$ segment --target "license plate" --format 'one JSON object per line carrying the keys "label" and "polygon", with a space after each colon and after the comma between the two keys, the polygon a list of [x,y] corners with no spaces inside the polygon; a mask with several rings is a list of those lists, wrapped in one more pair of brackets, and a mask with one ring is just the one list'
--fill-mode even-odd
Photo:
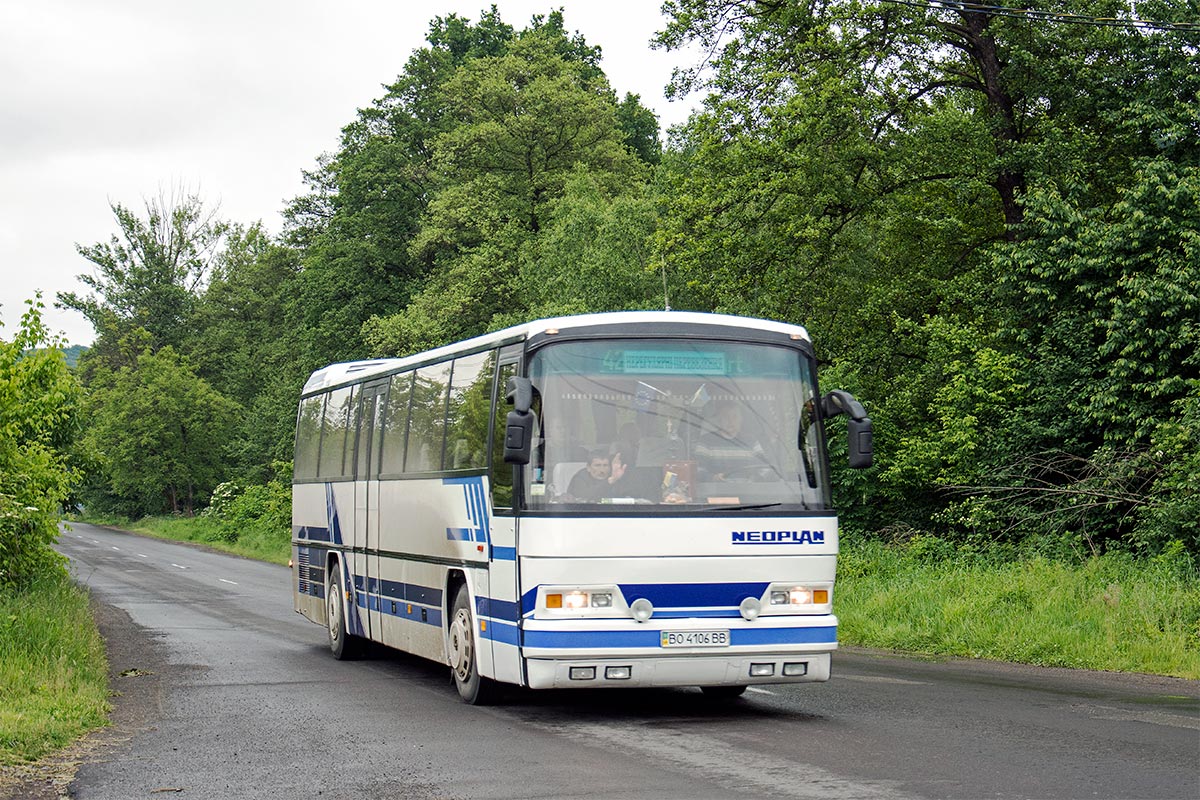
{"label": "license plate", "polygon": [[703,631],[661,631],[660,642],[662,648],[687,647],[725,647],[730,645],[729,630],[705,630]]}

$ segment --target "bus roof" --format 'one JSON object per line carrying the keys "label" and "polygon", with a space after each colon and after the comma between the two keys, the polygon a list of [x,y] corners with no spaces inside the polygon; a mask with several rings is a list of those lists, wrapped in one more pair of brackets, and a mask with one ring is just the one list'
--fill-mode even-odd
{"label": "bus roof", "polygon": [[810,342],[807,330],[802,326],[767,320],[729,315],[692,312],[660,311],[626,311],[585,314],[536,320],[427,351],[400,358],[384,358],[332,364],[314,372],[305,384],[302,393],[308,394],[335,386],[363,381],[374,376],[399,371],[425,363],[434,362],[458,353],[484,349],[504,343],[522,341],[553,328],[561,332],[577,328],[640,326],[660,324],[683,324],[701,326],[737,327],[780,333]]}

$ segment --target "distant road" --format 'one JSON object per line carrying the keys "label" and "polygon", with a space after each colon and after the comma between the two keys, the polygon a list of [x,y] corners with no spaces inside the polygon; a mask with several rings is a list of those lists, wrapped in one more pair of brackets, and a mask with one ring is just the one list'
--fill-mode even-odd
{"label": "distant road", "polygon": [[125,611],[139,628],[128,624],[116,667],[154,673],[158,693],[141,700],[141,725],[123,742],[99,751],[79,770],[71,795],[82,800],[101,798],[655,798],[682,800],[752,798],[1200,798],[1200,682],[958,661],[922,661],[854,651],[837,652],[830,683],[751,689],[741,701],[712,701],[694,690],[541,693],[514,691],[504,705],[480,709],[461,703],[444,667],[383,649],[363,662],[336,662],[326,652],[325,631],[292,612],[288,569],[77,523],[61,537],[60,550],[71,558],[73,573],[102,601]]}

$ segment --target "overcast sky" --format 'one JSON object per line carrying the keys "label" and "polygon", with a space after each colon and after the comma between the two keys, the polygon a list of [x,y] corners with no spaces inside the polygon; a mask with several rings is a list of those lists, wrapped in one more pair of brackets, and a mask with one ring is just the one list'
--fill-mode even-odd
{"label": "overcast sky", "polygon": [[[81,315],[52,308],[57,291],[84,290],[75,277],[92,269],[74,247],[105,241],[116,231],[110,201],[142,210],[144,199],[181,186],[196,191],[226,219],[244,223],[260,220],[276,234],[285,202],[302,191],[301,170],[312,168],[319,153],[336,149],[340,128],[400,73],[412,51],[422,46],[432,17],[455,13],[476,20],[490,2],[371,0],[0,0],[0,322],[0,337],[10,339],[28,298],[41,289],[50,326],[73,343],[90,344],[94,331]],[[666,101],[662,93],[674,66],[687,66],[687,55],[650,49],[649,40],[663,26],[658,0],[494,0],[504,21],[520,30],[536,14],[563,7],[566,27],[603,49],[603,66],[616,93],[640,93],[643,104],[658,113],[663,129],[686,119],[690,104]]]}

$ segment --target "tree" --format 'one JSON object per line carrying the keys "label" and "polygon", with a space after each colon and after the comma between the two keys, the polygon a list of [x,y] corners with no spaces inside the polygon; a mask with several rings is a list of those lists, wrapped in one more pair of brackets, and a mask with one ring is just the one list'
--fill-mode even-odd
{"label": "tree", "polygon": [[343,129],[339,152],[322,156],[315,170],[305,175],[312,192],[291,202],[285,213],[287,240],[303,249],[303,261],[290,314],[300,339],[301,361],[312,367],[367,355],[359,329],[371,315],[387,316],[403,309],[424,280],[429,268],[409,250],[431,193],[432,140],[450,124],[440,87],[471,59],[502,55],[515,33],[492,8],[476,24],[456,15],[435,18],[429,27],[428,46],[413,53],[403,72],[369,108],[360,109],[356,119]]}
{"label": "tree", "polygon": [[248,404],[262,386],[264,374],[272,372],[288,359],[283,352],[289,332],[288,305],[300,269],[299,256],[295,250],[272,243],[259,224],[246,228],[231,225],[227,238],[227,245],[215,260],[205,290],[196,298],[193,318],[194,332],[182,346],[198,373],[232,399],[243,405]]}
{"label": "tree", "polygon": [[[668,48],[696,41],[710,54],[709,68],[679,72],[675,90],[709,89],[705,107],[678,136],[678,149],[664,161],[668,200],[658,241],[678,305],[764,315],[808,324],[833,378],[867,398],[875,423],[882,472],[849,478],[857,497],[881,501],[848,517],[852,525],[874,515],[871,524],[939,525],[964,534],[1020,529],[1014,521],[970,513],[953,491],[1033,481],[1023,445],[1052,446],[1086,460],[1129,451],[1131,427],[1112,424],[1117,449],[1096,450],[1074,403],[1136,402],[1142,419],[1172,419],[1181,383],[1165,394],[1161,369],[1178,369],[1185,357],[1153,358],[1116,380],[1120,349],[1152,342],[1079,324],[1093,313],[1080,303],[1137,285],[1146,295],[1126,306],[1101,302],[1098,309],[1152,325],[1176,318],[1182,283],[1164,277],[1150,251],[1092,283],[1055,260],[1079,230],[1057,225],[1041,236],[1045,192],[1061,192],[1075,210],[1093,208],[1116,231],[1115,215],[1147,160],[1194,165],[1199,141],[1197,36],[1193,31],[1150,32],[1135,27],[1058,24],[961,3],[918,8],[891,2],[778,3],[749,0],[678,0],[666,6],[673,19],[659,41]],[[1131,3],[1054,1],[1046,10],[1130,18]],[[1069,264],[1115,256],[1096,228]],[[1138,14],[1183,21],[1185,11],[1165,3],[1138,3]],[[1041,337],[1060,356],[1030,364],[1024,336]],[[1060,298],[1054,307],[1028,302],[1028,293]],[[1143,368],[1159,376],[1137,391]],[[1151,236],[1168,252],[1178,252],[1177,242]]]}
{"label": "tree", "polygon": [[90,401],[91,423],[84,440],[102,467],[103,483],[110,503],[118,510],[134,516],[168,511],[190,515],[226,475],[228,446],[237,428],[240,407],[211,388],[169,345],[155,352],[146,346],[132,364],[94,376]]}
{"label": "tree", "polygon": [[215,264],[207,288],[196,304],[196,333],[185,345],[186,353],[197,374],[248,412],[241,416],[241,427],[230,443],[226,476],[253,481],[266,480],[275,461],[290,461],[293,444],[296,399],[306,377],[316,365],[304,354],[304,337],[297,329],[295,303],[302,256],[293,248],[271,242],[259,225],[244,229],[232,227],[227,246]]}
{"label": "tree", "polygon": [[376,352],[404,353],[486,331],[500,316],[528,309],[528,300],[514,293],[522,266],[552,218],[571,173],[585,168],[603,189],[614,194],[641,179],[641,167],[625,143],[626,136],[618,125],[615,100],[590,51],[576,40],[566,39],[553,15],[550,23],[522,34],[499,56],[475,59],[462,65],[445,83],[441,95],[451,125],[433,141],[433,190],[419,230],[409,251],[426,266],[426,284],[402,313],[370,321],[363,330]]}
{"label": "tree", "polygon": [[1186,504],[1178,478],[1180,443],[1195,439],[1195,405],[1200,385],[1200,169],[1161,157],[1145,161],[1114,204],[1095,207],[1071,185],[1041,189],[1028,198],[1026,223],[1021,242],[996,254],[1011,310],[1008,333],[1022,359],[1023,380],[1039,388],[1014,409],[1021,425],[1011,425],[1003,465],[1023,464],[1004,486],[987,493],[1001,503],[1016,496],[1036,498],[1039,512],[1062,529],[1083,532],[1100,547],[1106,539],[1125,537],[1153,549],[1179,538],[1200,553],[1195,524],[1164,524],[1170,517],[1154,510],[1159,503]]}
{"label": "tree", "polygon": [[58,306],[82,312],[97,331],[97,343],[89,359],[104,358],[124,335],[139,327],[149,334],[152,347],[181,346],[192,331],[192,316],[198,294],[203,287],[230,226],[216,219],[215,212],[206,210],[198,195],[179,192],[172,196],[146,200],[144,219],[120,204],[111,204],[120,231],[107,241],[88,246],[77,245],[78,253],[95,265],[96,274],[77,276],[92,292],[85,297],[73,292],[58,294]]}
{"label": "tree", "polygon": [[0,588],[18,586],[53,571],[64,572],[64,560],[50,548],[57,539],[57,522],[79,476],[69,456],[78,428],[78,414],[83,392],[65,363],[60,342],[51,337],[42,320],[40,297],[30,302],[11,341],[0,340]]}
{"label": "tree", "polygon": [[567,180],[563,193],[541,235],[527,248],[516,282],[516,295],[522,298],[521,310],[497,318],[497,324],[516,323],[537,317],[615,310],[663,308],[665,301],[658,266],[653,257],[653,236],[657,223],[655,187],[651,184],[636,184],[615,195],[589,171],[580,167]]}
{"label": "tree", "polygon": [[649,165],[655,165],[660,162],[662,154],[662,145],[660,140],[658,118],[653,112],[641,105],[640,96],[628,92],[624,99],[617,107],[617,122],[625,136],[625,144],[640,160]]}

